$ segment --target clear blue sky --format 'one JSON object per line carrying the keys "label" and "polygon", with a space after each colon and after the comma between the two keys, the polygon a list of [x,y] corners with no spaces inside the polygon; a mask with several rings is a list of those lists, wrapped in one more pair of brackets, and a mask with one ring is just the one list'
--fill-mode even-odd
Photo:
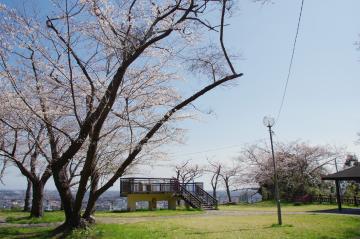
{"label": "clear blue sky", "polygon": [[[206,162],[206,157],[225,161],[235,157],[244,143],[251,143],[268,137],[266,129],[261,122],[264,115],[276,115],[282,95],[300,8],[301,0],[273,0],[274,4],[263,5],[254,3],[250,0],[243,0],[238,2],[238,10],[230,21],[230,25],[227,29],[226,41],[229,49],[235,50],[242,55],[242,59],[236,62],[236,69],[244,74],[237,86],[219,88],[196,102],[201,109],[212,109],[216,115],[202,117],[203,121],[189,121],[182,124],[188,131],[186,137],[186,145],[173,147],[168,150],[173,153],[171,163],[191,158],[196,162]],[[355,143],[360,126],[360,93],[360,52],[354,42],[359,41],[360,25],[360,0],[321,0],[315,1],[305,0],[303,15],[293,67],[283,110],[280,120],[274,129],[277,140],[285,141],[300,139],[316,144],[335,144],[345,146],[352,152],[359,153],[360,146]],[[0,188],[24,188],[25,184],[19,173],[12,171],[5,180],[6,184]],[[144,171],[145,176],[171,176],[169,170],[163,167]],[[220,148],[225,149],[204,153],[192,154],[193,152],[206,151]],[[48,188],[53,186],[51,181]],[[3,3],[11,2],[2,0]],[[228,147],[238,145],[239,147]]]}

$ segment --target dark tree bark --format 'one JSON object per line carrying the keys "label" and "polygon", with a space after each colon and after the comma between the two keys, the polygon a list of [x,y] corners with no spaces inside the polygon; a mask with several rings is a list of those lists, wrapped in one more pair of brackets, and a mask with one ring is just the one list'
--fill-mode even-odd
{"label": "dark tree bark", "polygon": [[216,199],[217,197],[217,184],[213,184],[215,185],[212,185],[213,193],[212,191],[213,197],[214,198]]}
{"label": "dark tree bark", "polygon": [[90,223],[94,223],[94,221],[92,217],[91,216],[95,211],[96,207],[95,206],[96,200],[95,193],[98,188],[99,178],[100,180],[99,174],[95,171],[91,179],[91,186],[89,198],[87,206],[85,211],[83,215],[83,217],[86,221]]}
{"label": "dark tree bark", "polygon": [[100,129],[102,124],[97,123],[94,128],[94,129],[90,131],[89,136],[90,140],[90,144],[88,148],[86,160],[83,169],[81,173],[81,178],[79,184],[78,191],[76,196],[74,210],[74,214],[77,218],[81,218],[81,208],[83,199],[86,192],[86,188],[89,178],[91,179],[90,188],[90,193],[87,207],[83,216],[84,219],[89,219],[90,222],[92,222],[91,218],[91,214],[94,212],[95,208],[94,194],[98,188],[99,175],[96,171],[96,162],[98,143],[99,139]]}
{"label": "dark tree bark", "polygon": [[225,183],[226,191],[228,198],[228,202],[231,203],[232,202],[230,189],[229,180],[227,179],[224,180]]}
{"label": "dark tree bark", "polygon": [[30,210],[30,203],[31,193],[32,185],[31,180],[27,179],[27,187],[25,195],[24,204],[24,206],[23,211],[25,212],[29,212]]}
{"label": "dark tree bark", "polygon": [[43,206],[44,190],[44,185],[40,182],[36,182],[38,183],[33,183],[33,195],[31,211],[31,217],[42,217],[44,212]]}
{"label": "dark tree bark", "polygon": [[63,208],[65,215],[65,221],[61,228],[65,227],[66,228],[75,228],[79,226],[80,222],[80,218],[74,217],[73,208],[74,202],[73,197],[71,193],[70,186],[66,171],[65,172],[66,168],[65,168],[58,170],[54,170],[53,168],[53,176],[55,184],[60,196]]}
{"label": "dark tree bark", "polygon": [[213,186],[213,198],[215,198],[216,200],[217,194],[216,187],[214,188]]}
{"label": "dark tree bark", "polygon": [[217,164],[209,162],[212,168],[213,169],[209,171],[212,173],[211,181],[211,185],[213,190],[213,196],[216,200],[217,194],[217,188],[221,171],[221,164]]}

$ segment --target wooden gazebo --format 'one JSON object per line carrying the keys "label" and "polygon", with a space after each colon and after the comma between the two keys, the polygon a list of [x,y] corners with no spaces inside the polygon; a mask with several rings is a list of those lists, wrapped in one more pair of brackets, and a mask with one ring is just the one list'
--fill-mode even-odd
{"label": "wooden gazebo", "polygon": [[340,187],[340,181],[355,181],[360,182],[360,165],[359,165],[340,171],[336,173],[330,174],[322,177],[322,180],[335,180],[336,188],[336,193],[338,208],[341,212],[342,208],[341,202]]}

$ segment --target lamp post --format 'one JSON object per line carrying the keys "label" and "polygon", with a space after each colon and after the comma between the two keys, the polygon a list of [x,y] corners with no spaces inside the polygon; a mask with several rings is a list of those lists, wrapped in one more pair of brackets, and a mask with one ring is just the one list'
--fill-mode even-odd
{"label": "lamp post", "polygon": [[272,131],[271,129],[275,122],[274,118],[266,116],[263,119],[263,123],[269,130],[271,147],[272,155],[273,166],[274,172],[274,176],[275,194],[275,198],[277,206],[278,220],[278,224],[281,225],[282,225],[281,207],[280,202],[279,190],[278,181],[277,169],[276,164],[274,152],[272,135]]}

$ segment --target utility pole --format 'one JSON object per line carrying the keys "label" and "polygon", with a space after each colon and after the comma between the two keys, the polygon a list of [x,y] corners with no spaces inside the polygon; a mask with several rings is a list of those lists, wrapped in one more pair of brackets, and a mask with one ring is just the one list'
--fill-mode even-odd
{"label": "utility pole", "polygon": [[271,147],[274,175],[275,196],[275,200],[277,205],[278,223],[280,225],[282,225],[282,218],[281,211],[280,196],[278,182],[277,168],[276,165],[274,150],[273,146],[272,129],[271,129],[275,122],[273,118],[271,117],[264,117],[263,122],[266,127],[268,127],[269,131]]}

